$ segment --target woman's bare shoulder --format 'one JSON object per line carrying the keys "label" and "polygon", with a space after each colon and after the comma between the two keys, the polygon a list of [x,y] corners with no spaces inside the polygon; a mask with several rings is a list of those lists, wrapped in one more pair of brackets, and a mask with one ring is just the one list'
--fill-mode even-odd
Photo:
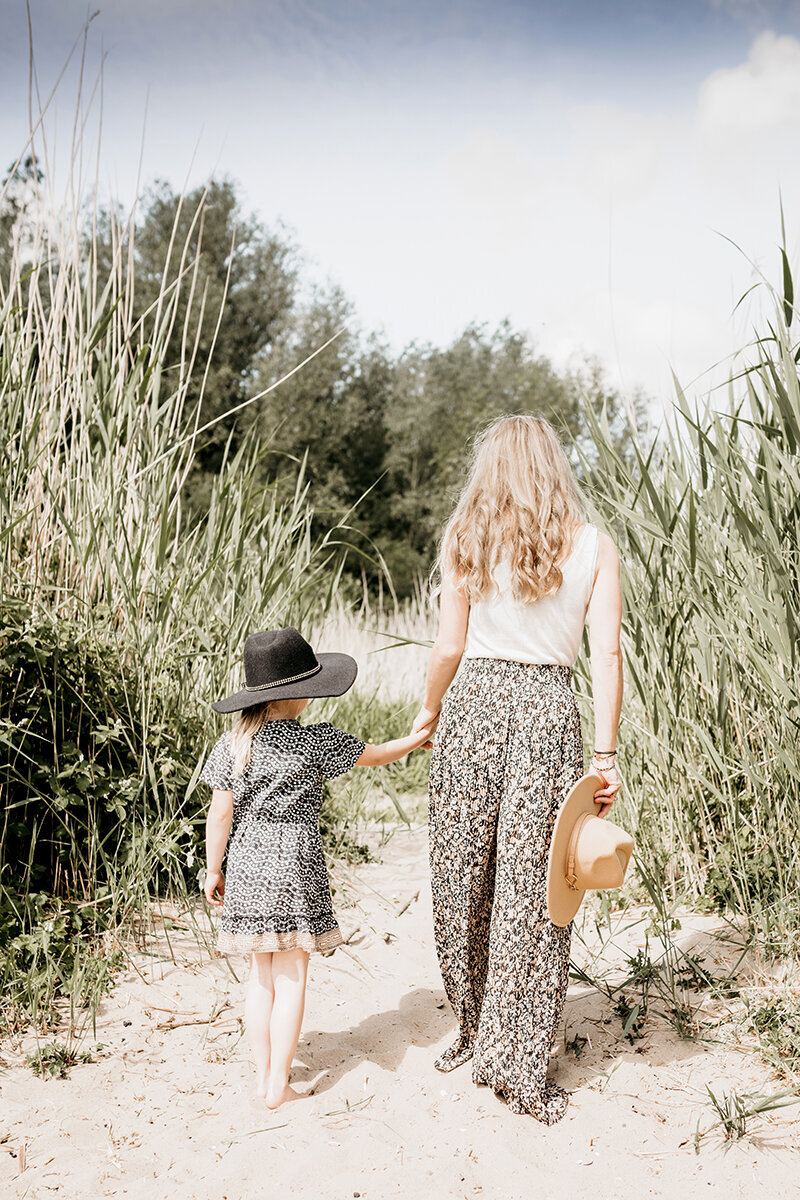
{"label": "woman's bare shoulder", "polygon": [[612,537],[604,530],[598,526],[593,526],[597,531],[599,545],[617,554],[617,549],[616,544]]}
{"label": "woman's bare shoulder", "polygon": [[598,546],[601,554],[605,550],[605,556],[616,554],[616,547],[611,537],[598,526],[592,522],[581,522],[574,525],[566,541],[573,551],[588,528],[596,531],[598,538]]}
{"label": "woman's bare shoulder", "polygon": [[608,568],[612,568],[619,565],[619,556],[616,544],[611,536],[603,530],[596,526],[598,538],[598,547],[597,564],[599,569],[602,566]]}

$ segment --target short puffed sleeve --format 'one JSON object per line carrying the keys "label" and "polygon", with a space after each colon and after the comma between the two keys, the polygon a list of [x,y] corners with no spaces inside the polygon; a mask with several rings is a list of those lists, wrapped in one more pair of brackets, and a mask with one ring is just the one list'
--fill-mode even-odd
{"label": "short puffed sleeve", "polygon": [[213,788],[224,790],[233,790],[233,764],[230,746],[230,734],[226,732],[218,740],[213,747],[201,771],[200,778]]}
{"label": "short puffed sleeve", "polygon": [[364,750],[366,743],[353,735],[341,730],[328,722],[321,722],[312,727],[314,732],[316,762],[325,778],[334,778],[346,773],[354,766]]}

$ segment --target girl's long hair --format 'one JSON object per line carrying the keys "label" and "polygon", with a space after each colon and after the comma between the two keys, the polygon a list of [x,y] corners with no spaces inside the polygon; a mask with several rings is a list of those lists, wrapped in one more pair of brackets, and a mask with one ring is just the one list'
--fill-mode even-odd
{"label": "girl's long hair", "polygon": [[556,431],[546,419],[527,415],[514,415],[497,419],[476,437],[471,472],[442,537],[437,565],[440,577],[452,576],[471,601],[479,600],[492,589],[492,570],[505,558],[510,569],[512,594],[518,601],[529,604],[559,589],[563,576],[557,563],[563,560],[576,525],[587,519],[584,501]]}
{"label": "girl's long hair", "polygon": [[270,717],[271,704],[266,703],[243,710],[239,713],[231,731],[231,753],[233,761],[233,774],[238,777],[242,775],[251,761],[252,744],[255,734],[261,730]]}

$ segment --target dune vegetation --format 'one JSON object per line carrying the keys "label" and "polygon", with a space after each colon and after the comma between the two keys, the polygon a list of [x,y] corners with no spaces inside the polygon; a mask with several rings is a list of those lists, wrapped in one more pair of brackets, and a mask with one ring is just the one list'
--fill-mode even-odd
{"label": "dune vegetation", "polygon": [[800,401],[797,331],[790,266],[784,249],[780,292],[763,277],[757,280],[767,314],[765,331],[738,355],[727,387],[693,403],[678,387],[670,422],[650,444],[636,443],[633,469],[611,450],[602,425],[586,410],[600,464],[584,463],[588,483],[603,480],[601,514],[620,545],[623,566],[625,662],[628,698],[621,742],[629,788],[626,803],[642,856],[655,878],[675,894],[746,915],[766,951],[796,953],[800,931],[800,863],[795,848],[800,819]]}
{"label": "dune vegetation", "polygon": [[[3,192],[7,236],[0,255],[0,761],[0,977],[8,1001],[0,1018],[6,1031],[57,1026],[66,1006],[94,1008],[130,944],[143,944],[155,906],[172,896],[196,897],[206,796],[198,782],[199,762],[220,728],[208,701],[238,682],[241,643],[251,630],[293,622],[328,645],[347,646],[370,664],[354,693],[324,711],[373,739],[398,735],[413,715],[435,618],[421,565],[431,565],[435,511],[430,507],[407,556],[402,523],[382,547],[375,512],[360,543],[360,496],[349,507],[314,463],[315,436],[271,440],[266,424],[285,405],[299,412],[298,380],[324,363],[344,333],[324,321],[318,339],[287,337],[269,375],[239,378],[233,406],[204,408],[204,392],[230,299],[225,277],[212,304],[196,239],[206,217],[207,191],[176,202],[157,286],[137,287],[137,221],[109,208],[100,220],[77,191],[71,204],[53,199],[39,158],[28,156],[26,180],[34,197],[19,237],[9,205],[25,156],[13,165]],[[619,742],[625,791],[617,818],[636,833],[640,894],[656,879],[666,900],[737,913],[769,954],[797,954],[800,870],[795,844],[800,823],[800,387],[791,271],[784,252],[780,289],[759,281],[772,306],[764,331],[732,364],[730,385],[699,402],[678,392],[668,423],[648,433],[637,402],[627,408],[590,378],[571,380],[568,394],[547,373],[549,416],[570,396],[566,440],[595,520],[615,536],[623,565],[626,700]],[[430,458],[414,503],[441,477],[443,496],[450,496],[480,417],[536,406],[531,363],[518,342],[425,359],[445,418],[467,371],[471,426],[459,426],[458,453],[439,466]],[[322,815],[331,855],[364,856],[364,825],[421,816],[426,757],[415,754],[406,764],[331,788]],[[387,557],[416,570],[416,592],[394,601]],[[592,725],[586,645],[575,672],[587,741]],[[398,483],[392,512],[407,519],[409,495]],[[261,412],[261,419],[231,425],[231,410]],[[496,393],[497,363],[505,363],[505,391]],[[408,442],[409,428],[399,421],[398,444]],[[327,380],[320,395],[340,395]]]}

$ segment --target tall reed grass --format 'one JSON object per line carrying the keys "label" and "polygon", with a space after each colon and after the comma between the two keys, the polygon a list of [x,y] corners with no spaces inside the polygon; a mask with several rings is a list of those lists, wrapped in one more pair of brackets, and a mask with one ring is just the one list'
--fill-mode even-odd
{"label": "tall reed grass", "polygon": [[[94,995],[101,971],[76,984],[83,967],[74,954],[75,935],[115,927],[137,914],[145,922],[151,894],[185,885],[196,843],[198,759],[217,732],[207,702],[238,680],[241,643],[251,630],[289,623],[308,624],[337,591],[339,552],[335,530],[315,539],[302,470],[293,489],[258,484],[259,445],[246,439],[234,454],[230,442],[203,516],[187,512],[184,487],[203,434],[203,402],[188,402],[188,380],[205,369],[190,338],[192,311],[204,303],[197,261],[174,235],[165,253],[164,279],[179,274],[140,320],[133,315],[135,221],[116,212],[110,217],[114,249],[111,271],[100,277],[92,213],[83,206],[78,178],[69,181],[66,206],[48,190],[52,173],[45,142],[34,142],[34,218],[17,240],[0,284],[0,735],[5,752],[0,772],[3,823],[0,827],[0,973],[7,988],[20,979],[19,998],[29,1015],[46,1009],[55,994]],[[167,363],[164,349],[180,312],[184,320],[181,361]],[[192,225],[202,227],[202,201]]]}
{"label": "tall reed grass", "polygon": [[[424,600],[400,613],[366,606],[355,617],[340,600],[337,530],[315,540],[303,472],[291,491],[259,484],[259,446],[247,438],[234,453],[230,443],[203,516],[186,511],[185,484],[204,434],[203,403],[189,400],[188,380],[204,370],[191,337],[191,313],[205,302],[196,258],[173,236],[163,264],[179,263],[178,277],[140,320],[134,316],[133,219],[112,213],[113,263],[103,277],[79,178],[68,185],[66,206],[47,190],[52,173],[45,144],[36,152],[45,180],[36,184],[35,219],[0,280],[0,741],[5,751],[0,768],[0,977],[9,998],[2,1021],[51,1020],[56,996],[95,1004],[118,954],[115,930],[146,929],[152,896],[193,885],[200,840],[198,762],[218,731],[207,701],[238,684],[241,642],[252,629],[297,623],[321,646],[354,652],[362,668],[357,691],[318,710],[375,741],[405,731],[421,691],[432,622]],[[625,604],[623,637],[628,691],[619,743],[625,778],[621,817],[636,831],[641,859],[670,895],[734,908],[749,917],[765,945],[778,952],[798,946],[800,763],[798,676],[800,613],[800,409],[791,275],[786,258],[782,294],[770,289],[774,318],[746,356],[718,409],[716,396],[695,404],[680,392],[672,422],[646,447],[631,424],[635,465],[620,458],[606,421],[587,403],[583,412],[599,457],[593,464],[575,448],[597,512],[620,546]],[[365,774],[332,790],[328,812],[330,843],[348,853],[375,779]],[[407,818],[406,791],[424,786],[425,755],[380,776],[386,809]],[[585,660],[575,670],[586,731],[592,722]],[[178,364],[165,361],[165,348],[181,312],[183,353]],[[202,202],[192,224],[202,228]]]}
{"label": "tall reed grass", "polygon": [[[103,222],[114,252],[100,254],[97,213],[84,200],[82,132],[87,114],[79,91],[64,196],[54,195],[55,168],[43,122],[28,147],[28,219],[15,230],[15,244],[0,259],[0,739],[0,977],[10,1001],[0,1017],[0,1032],[33,1019],[43,1027],[57,1018],[59,997],[94,1009],[121,951],[120,932],[146,935],[155,898],[194,891],[201,861],[206,790],[198,787],[199,763],[222,728],[208,701],[239,686],[242,641],[255,629],[297,624],[319,647],[351,650],[363,668],[357,694],[316,705],[311,719],[330,716],[374,741],[401,734],[410,724],[410,677],[420,670],[418,649],[397,652],[390,673],[375,671],[370,651],[388,642],[381,630],[403,625],[380,608],[353,617],[339,591],[342,557],[337,528],[316,536],[303,468],[266,487],[260,457],[269,449],[250,436],[228,446],[202,516],[186,507],[186,483],[207,431],[201,385],[209,366],[192,337],[206,299],[199,269],[204,210],[201,199],[182,241],[180,210],[164,253],[162,286],[148,312],[136,317],[135,216],[112,209]],[[367,810],[374,821],[407,816],[404,795],[424,789],[424,754],[385,772],[370,802],[377,775],[368,771],[328,788],[322,826],[330,850],[353,857],[368,852],[359,839]],[[179,322],[180,361],[168,361],[167,346],[175,344]],[[13,172],[0,194],[0,205],[15,182]]]}
{"label": "tall reed grass", "polygon": [[768,312],[764,333],[736,358],[725,393],[692,402],[678,387],[672,418],[649,446],[639,445],[632,427],[636,464],[630,469],[614,451],[605,423],[586,405],[585,417],[599,456],[595,467],[583,457],[582,467],[596,500],[598,518],[614,536],[621,553],[625,607],[623,637],[628,691],[620,736],[621,767],[629,785],[622,806],[637,835],[641,853],[668,891],[746,914],[767,951],[796,951],[800,942],[800,857],[797,853],[800,815],[800,392],[792,276],[783,249],[781,292],[761,276],[759,284]]}

